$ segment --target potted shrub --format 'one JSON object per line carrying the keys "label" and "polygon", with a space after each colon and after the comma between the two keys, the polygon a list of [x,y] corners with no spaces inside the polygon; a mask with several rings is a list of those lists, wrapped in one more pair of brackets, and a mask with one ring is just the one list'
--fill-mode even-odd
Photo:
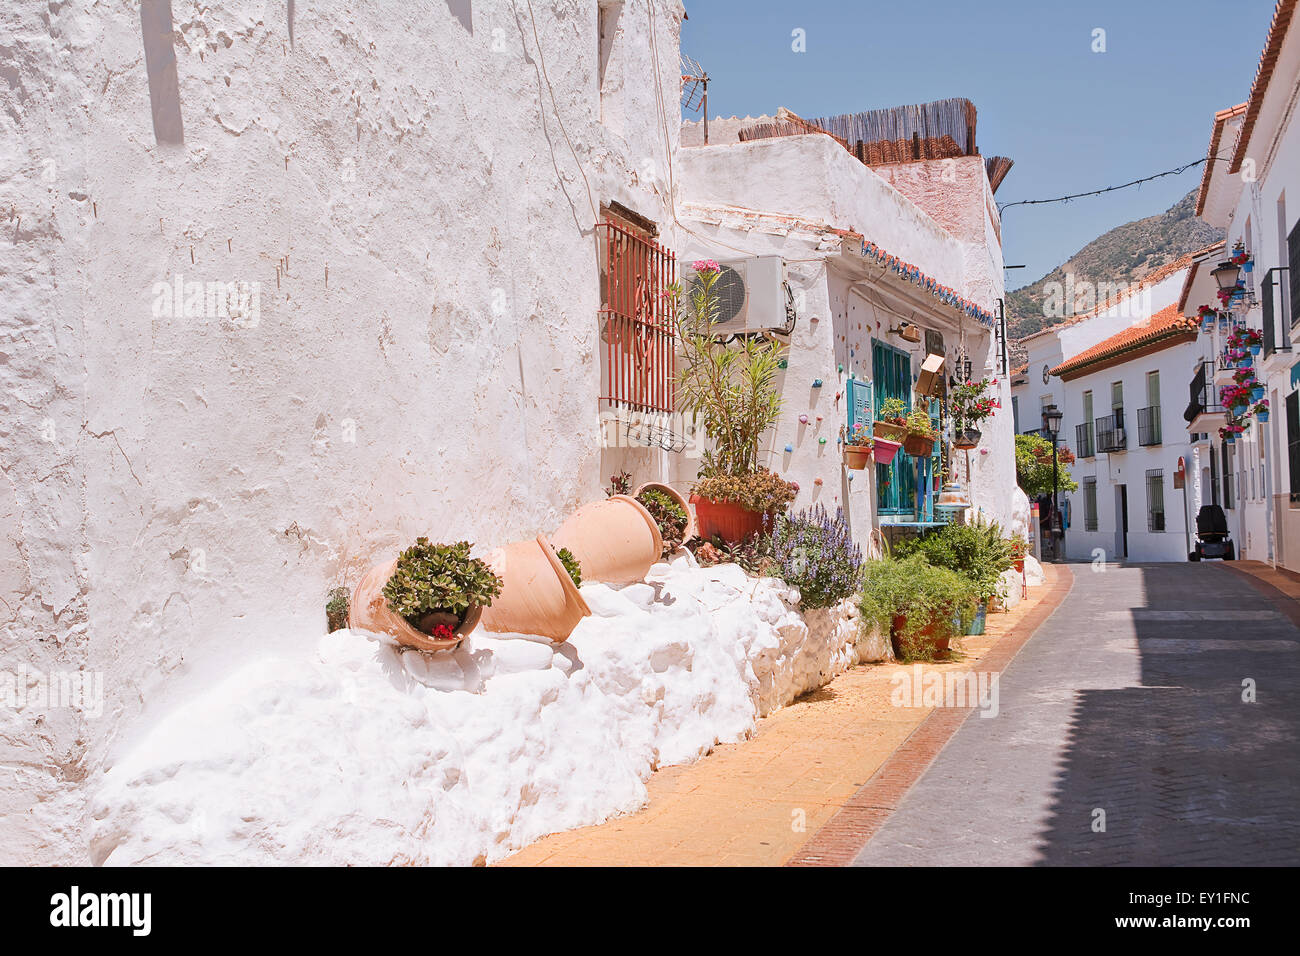
{"label": "potted shrub", "polygon": [[1266,423],[1269,419],[1269,400],[1261,398],[1253,407],[1253,411],[1257,419],[1261,423]]}
{"label": "potted shrub", "polygon": [[864,565],[859,603],[861,624],[866,629],[878,628],[882,633],[889,633],[896,657],[901,661],[930,660],[950,649],[953,639],[959,637],[954,620],[973,597],[973,587],[966,578],[954,571],[931,566],[923,555],[915,554],[910,557],[869,561]]}
{"label": "potted shrub", "polygon": [[470,556],[471,543],[435,544],[422,536],[394,560],[369,570],[354,592],[349,613],[350,627],[389,634],[401,645],[427,651],[454,648],[475,628],[485,608],[502,592],[502,582],[485,561]]}
{"label": "potted shrub", "polygon": [[1019,573],[1023,574],[1025,558],[1028,552],[1028,543],[1024,537],[1019,534],[1008,539],[1009,554],[1012,562],[1012,567]]}
{"label": "potted shrub", "polygon": [[771,538],[771,551],[778,568],[775,574],[799,590],[801,608],[812,609],[832,607],[855,593],[858,587],[863,558],[860,547],[854,543],[841,508],[833,517],[819,504],[795,515],[778,517]]}
{"label": "potted shrub", "polygon": [[774,516],[785,509],[797,494],[793,484],[766,470],[744,475],[713,475],[700,478],[694,485],[691,500],[695,507],[699,535],[707,541],[717,537],[728,543],[739,542],[770,528]]}
{"label": "potted shrub", "polygon": [[890,398],[884,400],[881,404],[879,417],[874,423],[874,432],[877,438],[881,437],[902,443],[907,435],[907,414],[906,405],[902,399]]}
{"label": "potted shrub", "polygon": [[684,308],[680,287],[674,287],[678,336],[682,355],[678,400],[701,424],[711,446],[701,458],[700,477],[691,491],[699,534],[707,539],[719,534],[727,541],[744,540],[794,497],[795,488],[759,466],[759,449],[762,436],[779,421],[782,403],[776,380],[785,356],[785,347],[766,338],[718,336],[713,327],[720,310],[715,287],[721,268],[710,259],[693,263],[696,278]]}
{"label": "potted shrub", "polygon": [[[853,470],[864,470],[873,459],[874,439],[863,423],[857,423],[849,431],[845,438],[844,451],[845,462],[847,467]],[[895,452],[899,446],[895,445]]]}
{"label": "potted shrub", "polygon": [[906,453],[915,457],[929,457],[932,452],[937,433],[926,410],[918,406],[913,408],[906,420],[906,436],[903,443],[903,448]]}
{"label": "potted shrub", "polygon": [[586,567],[567,549],[557,550],[544,536],[538,535],[535,539],[513,543],[493,552],[486,560],[503,581],[501,594],[482,614],[482,624],[486,631],[539,635],[557,642],[565,642],[579,622],[592,613],[578,589]]}
{"label": "potted shrub", "polygon": [[955,447],[965,449],[977,447],[982,432],[977,426],[992,415],[1000,407],[1000,400],[988,393],[998,385],[997,378],[991,379],[986,378],[976,382],[968,381],[954,385],[949,398],[949,408],[955,423]]}
{"label": "potted shrub", "polygon": [[329,591],[329,599],[326,605],[328,631],[331,632],[348,627],[349,597],[349,590],[345,587],[335,587]]}

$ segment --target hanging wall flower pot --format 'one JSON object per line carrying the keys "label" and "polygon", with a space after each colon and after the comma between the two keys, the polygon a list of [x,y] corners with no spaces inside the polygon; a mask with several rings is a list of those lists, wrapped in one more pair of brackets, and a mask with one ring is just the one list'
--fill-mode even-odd
{"label": "hanging wall flower pot", "polygon": [[885,438],[875,437],[873,456],[876,464],[887,465],[891,463],[902,447],[901,443]]}
{"label": "hanging wall flower pot", "polygon": [[1266,410],[1261,410],[1256,412],[1256,418],[1261,423],[1266,423],[1269,419],[1269,412]]}
{"label": "hanging wall flower pot", "polygon": [[844,449],[845,464],[849,468],[855,470],[864,470],[873,459],[873,450],[871,446],[863,445],[846,445]]}
{"label": "hanging wall flower pot", "polygon": [[369,570],[355,588],[349,608],[348,624],[350,628],[386,634],[394,638],[399,645],[426,651],[453,649],[470,633],[479,622],[484,609],[478,606],[471,606],[453,631],[453,637],[449,639],[437,639],[415,627],[403,617],[390,610],[382,591],[396,569],[397,558]]}
{"label": "hanging wall flower pot", "polygon": [[873,432],[875,436],[881,437],[901,443],[906,439],[907,432],[906,426],[884,421],[876,420],[873,425]]}
{"label": "hanging wall flower pot", "polygon": [[584,505],[566,520],[551,538],[557,548],[567,548],[579,562],[584,580],[620,584],[643,581],[650,567],[660,559],[664,543],[657,524],[652,515],[634,498],[626,495],[615,495],[609,498]]}
{"label": "hanging wall flower pot", "polygon": [[[569,573],[564,567],[551,543],[541,534],[534,539],[512,543],[492,553],[486,560],[503,582],[502,591],[488,608],[483,609],[482,623],[485,631],[540,635],[557,642],[565,641],[583,617],[589,616],[591,612]],[[582,567],[583,576],[588,572]]]}
{"label": "hanging wall flower pot", "polygon": [[966,428],[956,434],[954,442],[955,447],[959,449],[970,449],[977,446],[982,436],[981,430],[973,428]]}
{"label": "hanging wall flower pot", "polygon": [[1253,344],[1249,346],[1250,355],[1254,356],[1259,356],[1262,350],[1262,346]]}
{"label": "hanging wall flower pot", "polygon": [[921,435],[908,435],[903,442],[903,448],[906,453],[914,457],[930,457],[932,453],[934,444],[934,438]]}
{"label": "hanging wall flower pot", "polygon": [[1256,386],[1251,389],[1251,400],[1256,402],[1262,399],[1265,393],[1265,388],[1262,386]]}

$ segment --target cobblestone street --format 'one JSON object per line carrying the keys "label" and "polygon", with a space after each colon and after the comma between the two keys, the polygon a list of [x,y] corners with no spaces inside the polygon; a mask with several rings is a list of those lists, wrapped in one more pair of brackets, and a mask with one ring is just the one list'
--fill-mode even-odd
{"label": "cobblestone street", "polygon": [[[1077,565],[1073,590],[1001,677],[1000,715],[992,719],[970,717],[859,855],[855,865],[1294,865],[1300,861],[1300,826],[1294,816],[1300,785],[1295,756],[1300,738],[1300,647],[1291,598],[1223,565],[1189,563],[1107,567],[1099,574]],[[1257,702],[1242,701],[1247,680],[1255,682]]]}

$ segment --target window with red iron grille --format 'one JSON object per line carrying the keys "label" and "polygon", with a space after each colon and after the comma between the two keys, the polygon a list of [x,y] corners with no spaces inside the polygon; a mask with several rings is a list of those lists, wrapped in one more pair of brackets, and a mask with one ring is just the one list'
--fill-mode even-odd
{"label": "window with red iron grille", "polygon": [[675,349],[674,304],[668,288],[676,279],[676,255],[639,229],[611,217],[598,224],[601,265],[601,338],[603,357],[601,402],[609,407],[635,411],[669,413],[674,410],[675,386]]}

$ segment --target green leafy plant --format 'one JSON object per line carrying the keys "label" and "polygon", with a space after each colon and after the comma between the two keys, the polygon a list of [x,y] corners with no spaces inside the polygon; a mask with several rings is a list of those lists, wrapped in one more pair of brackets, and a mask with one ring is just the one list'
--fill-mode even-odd
{"label": "green leafy plant", "polygon": [[882,401],[880,409],[880,420],[891,423],[902,425],[906,423],[907,411],[906,403],[902,399],[890,398]]}
{"label": "green leafy plant", "polygon": [[[1053,463],[1051,442],[1037,435],[1017,434],[1015,440],[1017,482],[1022,490],[1031,498],[1051,494],[1053,489]],[[1067,466],[1075,461],[1075,457],[1068,447],[1057,444],[1057,472],[1056,491],[1061,492],[1072,492],[1078,489],[1078,484],[1070,476]]]}
{"label": "green leafy plant", "polygon": [[471,544],[465,541],[449,544],[432,544],[426,537],[418,537],[414,545],[402,552],[383,592],[389,607],[417,628],[429,614],[453,616],[460,624],[471,606],[490,606],[494,598],[500,594],[503,582],[483,560],[471,557]]}
{"label": "green leafy plant", "polygon": [[984,420],[992,416],[1000,406],[1000,400],[988,394],[990,388],[997,385],[997,379],[986,378],[976,382],[958,383],[950,392],[948,402],[952,415],[959,429],[966,427],[974,427]]}
{"label": "green leafy plant", "polygon": [[579,562],[569,549],[562,548],[557,551],[557,556],[560,561],[572,579],[575,586],[581,587],[581,568]]}
{"label": "green leafy plant", "polygon": [[729,543],[717,536],[710,542],[695,541],[694,554],[699,563],[706,567],[727,563],[736,563],[748,574],[755,577],[780,577],[780,566],[773,554],[772,537],[759,532],[739,542]]}
{"label": "green leafy plant", "polygon": [[735,502],[747,510],[765,513],[783,511],[794,498],[797,492],[791,483],[768,471],[758,471],[745,475],[715,475],[700,478],[693,487],[694,494],[716,501]]}
{"label": "green leafy plant", "polygon": [[[974,598],[974,588],[969,580],[955,571],[931,566],[920,553],[905,558],[869,561],[864,565],[859,603],[862,626],[866,629],[877,629],[896,638],[901,661],[932,660],[936,656],[935,640],[949,639],[955,643],[958,637],[959,616]],[[898,628],[894,628],[895,619],[900,619]]]}
{"label": "green leafy plant", "polygon": [[929,414],[923,407],[915,406],[906,419],[907,435],[933,439],[937,436],[937,432],[934,428]]}
{"label": "green leafy plant", "polygon": [[328,601],[325,607],[329,633],[338,630],[348,627],[348,618],[350,603],[350,591],[345,587],[334,587],[328,594]]}
{"label": "green leafy plant", "polygon": [[867,426],[863,423],[855,423],[848,432],[845,438],[845,444],[852,446],[874,448],[874,440]]}
{"label": "green leafy plant", "polygon": [[637,499],[649,512],[658,525],[664,545],[662,554],[666,557],[681,547],[689,520],[689,516],[674,497],[661,490],[654,488],[647,488],[641,492]]}
{"label": "green leafy plant", "polygon": [[921,554],[931,566],[945,568],[961,574],[970,581],[977,599],[986,601],[998,595],[999,576],[1013,564],[1011,545],[997,524],[976,523],[967,525],[949,525],[924,536],[900,543],[895,552],[900,557]]}
{"label": "green leafy plant", "polygon": [[782,403],[776,380],[785,348],[763,337],[743,337],[733,342],[713,331],[720,311],[715,287],[720,271],[716,261],[702,260],[694,263],[695,277],[684,309],[681,287],[675,285],[672,290],[676,305],[678,340],[683,355],[678,394],[680,406],[699,420],[713,447],[704,453],[700,470],[702,475],[745,475],[757,471],[759,445],[762,435],[779,420]]}

